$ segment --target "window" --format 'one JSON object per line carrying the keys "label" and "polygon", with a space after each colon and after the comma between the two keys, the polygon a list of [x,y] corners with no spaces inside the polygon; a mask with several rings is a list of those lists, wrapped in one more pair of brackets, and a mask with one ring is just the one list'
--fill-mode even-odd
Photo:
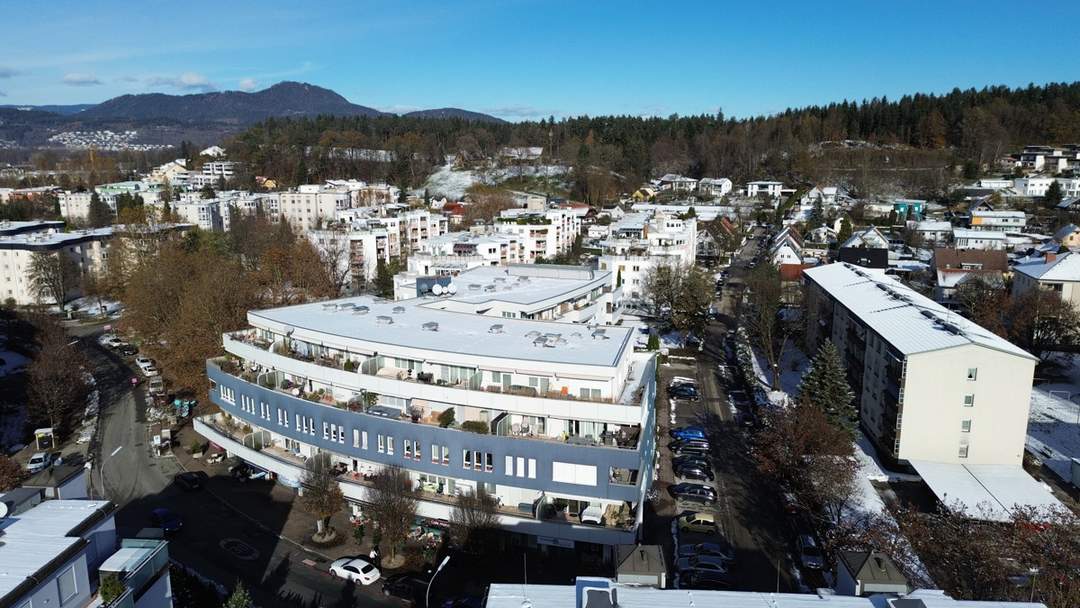
{"label": "window", "polygon": [[963,433],[969,433],[971,430],[972,421],[969,419],[965,419],[967,420],[962,420],[961,429]]}
{"label": "window", "polygon": [[353,429],[353,448],[360,448],[360,431],[357,429]]}
{"label": "window", "polygon": [[468,469],[472,468],[472,451],[468,450],[463,450],[463,468]]}
{"label": "window", "polygon": [[271,409],[269,404],[265,402],[260,402],[260,415],[263,419],[270,420],[271,416],[270,411]]}
{"label": "window", "polygon": [[446,446],[441,446],[441,465],[448,466],[450,461],[449,456],[449,448]]}
{"label": "window", "polygon": [[977,368],[969,368],[967,371],[967,381],[975,381],[977,378]]}
{"label": "window", "polygon": [[380,454],[385,452],[385,443],[386,443],[384,435],[378,434],[377,440],[378,444],[377,450]]}
{"label": "window", "polygon": [[233,389],[227,387],[223,385],[219,386],[219,393],[222,400],[230,404],[235,405],[235,395]]}
{"label": "window", "polygon": [[367,431],[361,431],[361,449],[366,450],[368,449],[368,436]]}
{"label": "window", "polygon": [[438,445],[432,444],[431,447],[431,462],[436,464],[439,463],[440,450]]}
{"label": "window", "polygon": [[959,458],[964,459],[968,458],[969,445],[960,445],[958,454]]}
{"label": "window", "polygon": [[421,445],[419,441],[414,440],[412,443],[412,447],[413,459],[417,461],[421,460]]}
{"label": "window", "polygon": [[504,475],[510,476],[513,475],[513,465],[514,457],[507,455],[504,462]]}
{"label": "window", "polygon": [[593,388],[580,388],[580,398],[587,400],[599,400],[601,397],[601,390]]}
{"label": "window", "polygon": [[323,435],[324,439],[330,439],[330,425],[326,422],[324,421],[322,425],[323,427]]}
{"label": "window", "polygon": [[973,407],[974,403],[974,394],[968,394],[964,396],[963,403],[964,407]]}
{"label": "window", "polygon": [[387,454],[390,455],[394,455],[394,438],[391,436],[387,436],[386,440]]}
{"label": "window", "polygon": [[412,447],[414,443],[410,440],[403,440],[404,456],[407,460],[408,459],[412,458],[413,452]]}
{"label": "window", "polygon": [[56,578],[58,584],[60,603],[63,604],[77,595],[78,589],[75,570],[74,566],[71,566]]}
{"label": "window", "polygon": [[525,467],[525,459],[522,457],[517,457],[517,477],[525,477],[526,472]]}
{"label": "window", "polygon": [[247,395],[241,395],[241,409],[246,412],[254,414],[255,412],[255,400]]}
{"label": "window", "polygon": [[536,459],[529,458],[528,461],[528,478],[532,479],[536,479],[536,472],[537,464]]}
{"label": "window", "polygon": [[288,427],[288,416],[287,411],[282,409],[278,409],[278,422],[279,426],[283,426]]}
{"label": "window", "polygon": [[298,413],[295,416],[295,425],[296,431],[300,432],[302,429],[301,421],[301,417]]}

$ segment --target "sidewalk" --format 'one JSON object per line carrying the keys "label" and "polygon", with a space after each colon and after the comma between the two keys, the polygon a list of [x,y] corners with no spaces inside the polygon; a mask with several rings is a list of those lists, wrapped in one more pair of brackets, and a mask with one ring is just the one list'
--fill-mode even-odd
{"label": "sidewalk", "polygon": [[206,442],[188,425],[176,434],[174,452],[177,462],[187,471],[202,472],[207,475],[205,490],[236,512],[283,540],[330,561],[346,556],[367,555],[371,549],[371,531],[368,529],[364,544],[358,545],[352,536],[353,528],[345,506],[331,518],[331,526],[344,535],[344,542],[331,547],[318,546],[309,540],[316,527],[316,519],[303,509],[295,490],[272,482],[258,481],[238,482],[228,474],[227,465],[223,462],[211,465],[201,458],[195,460],[187,450],[187,446],[197,437],[199,441]]}

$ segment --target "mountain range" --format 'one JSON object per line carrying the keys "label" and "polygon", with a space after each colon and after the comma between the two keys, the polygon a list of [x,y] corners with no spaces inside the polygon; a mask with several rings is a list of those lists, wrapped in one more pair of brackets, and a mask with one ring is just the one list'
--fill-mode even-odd
{"label": "mountain range", "polygon": [[[332,90],[310,84],[297,82],[282,82],[256,92],[227,91],[180,95],[157,93],[122,95],[97,104],[30,106],[0,106],[0,108],[46,112],[83,123],[122,121],[134,122],[161,121],[183,124],[197,124],[214,123],[239,126],[252,124],[273,117],[291,117],[325,115],[348,116],[387,116],[394,115],[369,107],[353,103]],[[440,108],[407,113],[403,116],[426,118],[454,118],[483,122],[504,122],[498,118],[486,114],[455,108]]]}

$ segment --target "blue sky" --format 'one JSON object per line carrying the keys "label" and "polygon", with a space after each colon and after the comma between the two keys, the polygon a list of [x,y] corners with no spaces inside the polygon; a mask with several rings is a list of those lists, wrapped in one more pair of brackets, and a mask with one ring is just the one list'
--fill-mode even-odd
{"label": "blue sky", "polygon": [[259,2],[237,1],[62,1],[6,3],[0,57],[0,104],[94,103],[120,94],[150,92],[185,93],[232,89],[257,90],[282,80],[304,81],[336,90],[353,102],[389,111],[454,106],[491,113],[511,120],[586,114],[688,114],[718,111],[741,117],[810,104],[916,92],[944,92],[956,87],[1080,80],[1080,64],[1072,50],[1080,15],[1080,1],[1050,0],[1031,7],[1015,2],[954,0],[908,1],[639,2],[514,0],[499,2],[355,1]]}

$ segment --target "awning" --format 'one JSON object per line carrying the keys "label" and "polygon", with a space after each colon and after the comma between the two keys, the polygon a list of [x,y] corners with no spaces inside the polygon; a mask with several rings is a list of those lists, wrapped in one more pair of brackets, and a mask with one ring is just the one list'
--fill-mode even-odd
{"label": "awning", "polygon": [[1019,465],[965,465],[911,460],[911,464],[936,496],[947,508],[960,504],[969,516],[992,521],[1007,521],[1016,507],[1059,508],[1063,505],[1047,488],[1033,478]]}

